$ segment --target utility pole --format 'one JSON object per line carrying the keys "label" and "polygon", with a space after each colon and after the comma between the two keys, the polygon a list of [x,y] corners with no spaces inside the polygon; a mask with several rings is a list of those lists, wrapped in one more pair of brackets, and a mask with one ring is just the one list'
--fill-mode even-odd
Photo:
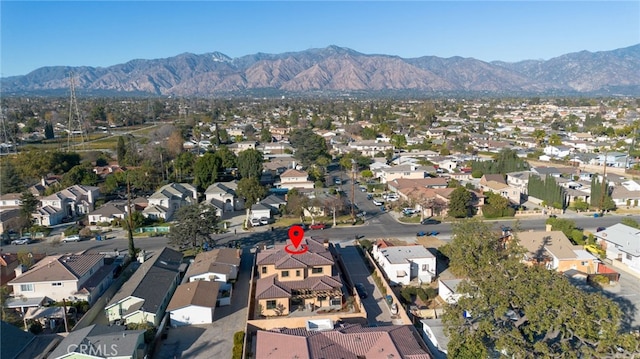
{"label": "utility pole", "polygon": [[128,249],[129,255],[131,260],[135,260],[136,253],[136,249],[134,245],[133,236],[133,228],[132,213],[130,189],[130,182],[127,173],[127,213],[128,211],[127,218],[127,222],[128,232],[127,230],[128,238]]}
{"label": "utility pole", "polygon": [[353,159],[350,161],[352,162],[351,177],[351,216],[353,221],[355,222],[355,182],[357,167],[356,169],[357,162]]}
{"label": "utility pole", "polygon": [[608,152],[606,149],[605,151],[603,163],[604,167],[603,171],[602,188],[602,192],[600,200],[600,205],[601,215],[604,215],[604,203],[608,188],[606,184],[606,178],[607,160],[607,156]]}

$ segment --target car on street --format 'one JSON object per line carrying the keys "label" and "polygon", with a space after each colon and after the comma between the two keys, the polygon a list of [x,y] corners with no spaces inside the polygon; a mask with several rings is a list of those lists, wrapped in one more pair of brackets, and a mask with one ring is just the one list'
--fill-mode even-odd
{"label": "car on street", "polygon": [[417,232],[416,236],[418,237],[429,236],[435,236],[439,234],[439,232],[437,231],[419,231],[421,232]]}
{"label": "car on street", "polygon": [[79,242],[81,239],[82,238],[78,235],[73,235],[65,237],[62,240],[62,242],[66,243],[69,242]]}
{"label": "car on street", "polygon": [[323,223],[315,223],[309,226],[311,227],[308,227],[312,230],[324,230],[326,227],[327,226]]}
{"label": "car on street", "polygon": [[385,204],[383,203],[385,202],[381,201],[374,199],[373,202],[373,204],[377,206],[381,206]]}
{"label": "car on street", "polygon": [[368,200],[372,200],[373,198],[373,196],[370,192],[368,195],[367,193],[367,198]]}
{"label": "car on street", "polygon": [[32,239],[29,237],[21,237],[21,238],[11,241],[11,244],[14,245],[24,245],[32,243]]}
{"label": "car on street", "polygon": [[368,295],[363,283],[356,283],[355,287],[358,295],[361,299],[367,298]]}
{"label": "car on street", "polygon": [[426,218],[428,219],[424,219],[421,223],[422,225],[426,225],[439,224],[441,223],[441,221],[431,218]]}
{"label": "car on street", "polygon": [[296,223],[291,226],[298,226],[302,228],[303,230],[307,230],[308,228],[308,226],[306,224],[302,223]]}
{"label": "car on street", "polygon": [[596,232],[600,232],[606,229],[606,227],[597,227]]}

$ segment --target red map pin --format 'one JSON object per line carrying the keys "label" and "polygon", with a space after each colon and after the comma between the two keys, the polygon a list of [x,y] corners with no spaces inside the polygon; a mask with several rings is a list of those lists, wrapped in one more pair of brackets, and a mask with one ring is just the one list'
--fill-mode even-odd
{"label": "red map pin", "polygon": [[301,243],[304,237],[304,232],[303,228],[297,225],[293,225],[295,226],[291,226],[288,232],[288,235],[295,249],[291,249],[289,245],[285,246],[285,251],[290,254],[298,254],[305,253],[309,248],[303,244],[301,248]]}

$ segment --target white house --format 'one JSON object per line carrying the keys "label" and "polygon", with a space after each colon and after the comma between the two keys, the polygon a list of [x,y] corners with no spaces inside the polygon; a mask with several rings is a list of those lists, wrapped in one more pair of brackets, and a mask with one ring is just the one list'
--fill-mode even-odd
{"label": "white house", "polygon": [[422,324],[422,331],[420,333],[427,346],[435,359],[443,359],[447,358],[447,350],[449,339],[445,333],[442,319],[424,319],[420,321]]}
{"label": "white house", "polygon": [[607,258],[613,260],[617,260],[621,262],[637,272],[640,272],[640,230],[620,223],[618,223],[603,230],[595,233],[598,243],[605,249]]}
{"label": "white house", "polygon": [[111,203],[107,203],[96,210],[88,214],[88,218],[90,223],[108,223],[115,219],[124,219],[126,214],[126,207],[120,206]]}
{"label": "white house", "polygon": [[435,277],[436,269],[436,259],[434,255],[422,246],[417,245],[411,246],[389,246],[385,241],[378,241],[373,248],[373,257],[378,262],[389,279],[392,285],[401,284],[408,285],[410,281],[416,278],[422,283],[429,283]]}
{"label": "white house", "polygon": [[464,279],[452,279],[444,280],[440,279],[438,282],[438,290],[439,296],[449,304],[455,304],[464,294],[458,292],[457,290],[459,285]]}
{"label": "white house", "polygon": [[280,180],[279,187],[289,189],[297,188],[308,189],[314,189],[314,183],[308,180],[308,173],[305,171],[301,171],[294,169],[289,169],[280,175]]}
{"label": "white house", "polygon": [[171,220],[174,214],[180,207],[192,204],[197,203],[197,190],[193,185],[185,183],[171,183],[162,187],[150,196],[148,200],[148,207],[143,210],[143,215],[148,218],[161,218],[167,221]]}
{"label": "white house", "polygon": [[229,182],[217,182],[209,186],[205,191],[206,201],[225,212],[230,212],[244,209],[244,201],[238,197],[236,193],[237,189],[237,181],[231,181]]}
{"label": "white house", "polygon": [[549,145],[544,148],[543,152],[548,156],[554,157],[557,158],[563,158],[570,155],[571,154],[573,149],[571,147],[565,146],[553,145]]}
{"label": "white house", "polygon": [[172,327],[196,324],[209,324],[213,323],[216,304],[220,283],[213,281],[196,281],[182,284],[178,286],[167,308],[170,315],[170,319]]}

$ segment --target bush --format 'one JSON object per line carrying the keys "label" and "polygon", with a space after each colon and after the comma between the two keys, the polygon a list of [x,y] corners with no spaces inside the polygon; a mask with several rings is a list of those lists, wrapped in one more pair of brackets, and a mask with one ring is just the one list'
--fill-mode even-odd
{"label": "bush", "polygon": [[234,334],[234,345],[240,344],[241,346],[243,343],[244,339],[244,335],[245,335],[244,331],[239,331],[235,333]]}
{"label": "bush", "polygon": [[361,239],[359,242],[360,246],[368,252],[370,252],[372,251],[373,243],[369,240],[365,239]]}
{"label": "bush", "polygon": [[81,229],[77,226],[73,225],[64,230],[64,234],[66,238],[67,237],[73,235],[78,235],[80,230]]}
{"label": "bush", "polygon": [[43,332],[43,328],[40,322],[33,322],[29,327],[29,331],[34,334],[36,335],[41,333]]}
{"label": "bush", "polygon": [[476,170],[472,171],[472,175],[471,173],[472,178],[481,178],[483,176],[483,172],[480,170]]}
{"label": "bush", "polygon": [[242,359],[242,351],[243,349],[241,345],[234,345],[233,349],[232,350],[232,359]]}

